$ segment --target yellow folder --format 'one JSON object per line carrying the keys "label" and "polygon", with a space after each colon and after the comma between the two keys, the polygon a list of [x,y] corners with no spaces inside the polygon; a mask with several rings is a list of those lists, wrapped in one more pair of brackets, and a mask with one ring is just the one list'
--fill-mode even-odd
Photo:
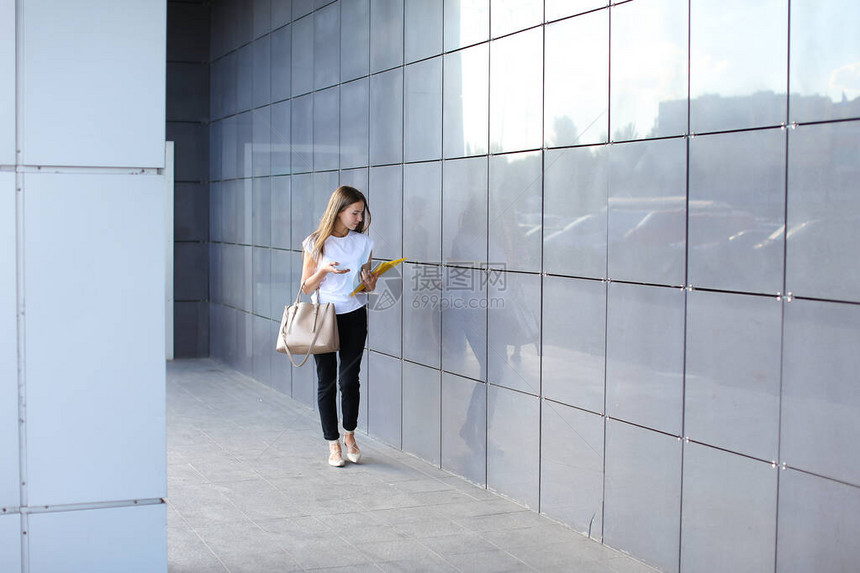
{"label": "yellow folder", "polygon": [[[406,260],[406,258],[402,258],[397,260],[382,262],[371,272],[376,275],[379,276]],[[351,294],[350,296],[353,296],[357,293],[363,291],[365,287],[362,282]]]}

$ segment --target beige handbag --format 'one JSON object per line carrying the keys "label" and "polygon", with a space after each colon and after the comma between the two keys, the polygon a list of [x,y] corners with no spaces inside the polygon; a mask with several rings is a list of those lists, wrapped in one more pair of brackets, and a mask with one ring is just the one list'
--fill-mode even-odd
{"label": "beige handbag", "polygon": [[[318,295],[313,298],[313,302],[300,302],[304,284],[303,282],[299,290],[294,304],[285,307],[279,330],[276,348],[278,352],[287,354],[292,364],[297,367],[303,366],[311,354],[320,354],[334,352],[339,350],[339,337],[335,309],[332,303],[319,304]],[[293,357],[294,353],[299,355],[305,354],[304,359],[298,365]]]}

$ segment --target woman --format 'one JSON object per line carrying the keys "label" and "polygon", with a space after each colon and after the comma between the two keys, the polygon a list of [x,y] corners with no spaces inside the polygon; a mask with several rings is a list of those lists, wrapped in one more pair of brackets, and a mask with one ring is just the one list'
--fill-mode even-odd
{"label": "woman", "polygon": [[338,370],[336,353],[315,354],[318,384],[318,405],[324,437],[329,443],[329,464],[338,468],[345,465],[339,438],[336,400],[337,396],[336,379],[340,381],[344,436],[347,459],[356,464],[361,455],[354,436],[359,410],[359,370],[367,333],[366,296],[364,292],[349,296],[362,283],[366,292],[374,290],[378,278],[370,271],[373,240],[365,234],[370,224],[370,214],[365,196],[352,186],[341,186],[334,191],[316,231],[303,241],[302,289],[306,295],[318,290],[319,303],[334,303],[340,342]]}

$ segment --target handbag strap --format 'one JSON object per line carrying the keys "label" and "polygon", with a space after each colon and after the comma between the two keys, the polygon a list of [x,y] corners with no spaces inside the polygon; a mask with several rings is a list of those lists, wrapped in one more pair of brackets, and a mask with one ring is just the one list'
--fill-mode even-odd
{"label": "handbag strap", "polygon": [[[313,301],[314,307],[314,327],[313,325],[314,334],[311,342],[308,348],[308,351],[300,364],[296,364],[288,345],[286,345],[286,349],[288,357],[294,367],[300,367],[304,365],[310,357],[313,346],[315,344],[320,332],[317,328],[317,321],[319,313],[318,288],[317,290],[317,299]],[[303,281],[300,286],[294,305],[294,309],[292,314],[285,323],[282,329],[281,336],[285,338],[286,331],[288,331],[295,317],[297,310],[297,305],[299,304],[305,282]]]}

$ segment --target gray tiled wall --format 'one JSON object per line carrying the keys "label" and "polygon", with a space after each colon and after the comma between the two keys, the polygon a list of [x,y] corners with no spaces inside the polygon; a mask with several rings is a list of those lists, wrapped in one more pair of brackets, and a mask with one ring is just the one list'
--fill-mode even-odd
{"label": "gray tiled wall", "polygon": [[170,2],[168,6],[167,31],[167,55],[166,140],[175,142],[174,201],[174,357],[206,357],[209,353],[209,219],[210,197],[209,190],[210,130],[208,126],[210,113],[209,61],[210,8],[207,2]]}
{"label": "gray tiled wall", "polygon": [[273,350],[277,321],[299,285],[301,240],[313,229],[334,186],[356,185],[369,196],[377,259],[407,258],[371,301],[370,334],[362,374],[361,429],[666,571],[843,571],[860,561],[860,485],[858,359],[860,340],[860,194],[860,94],[856,82],[860,43],[854,29],[860,7],[833,0],[769,0],[753,4],[739,0],[545,0],[435,0],[233,1],[213,2],[210,110],[210,216],[209,277],[212,355],[313,407],[313,368],[296,369]]}

